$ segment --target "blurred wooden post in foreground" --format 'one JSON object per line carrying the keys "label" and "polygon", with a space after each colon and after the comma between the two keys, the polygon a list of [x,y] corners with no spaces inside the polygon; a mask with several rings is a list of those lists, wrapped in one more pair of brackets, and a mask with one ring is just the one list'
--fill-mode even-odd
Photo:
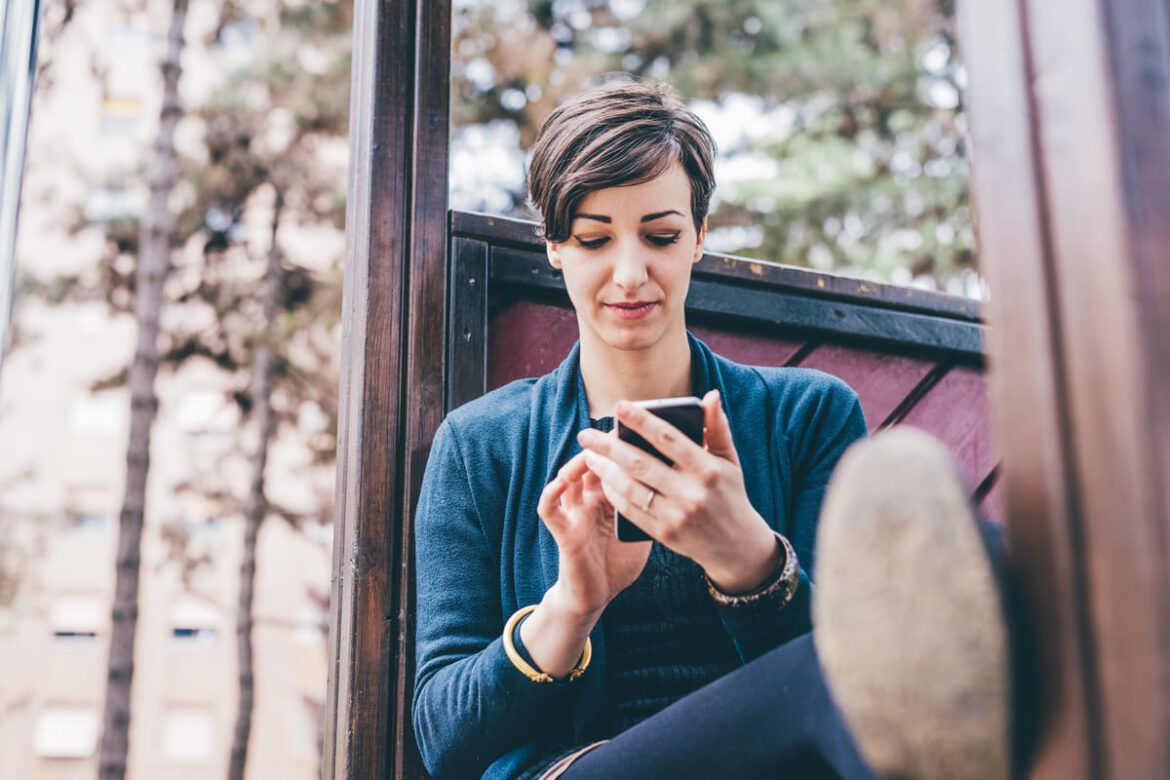
{"label": "blurred wooden post in foreground", "polygon": [[343,326],[328,698],[322,775],[325,779],[411,777],[421,774],[413,732],[408,729],[414,656],[413,640],[412,515],[431,438],[443,416],[447,227],[447,156],[449,117],[450,0],[356,0],[350,111],[350,167],[346,226],[348,249],[344,275]]}
{"label": "blurred wooden post in foreground", "polygon": [[15,245],[27,131],[34,87],[40,7],[40,0],[6,0],[4,8],[0,10],[0,135],[0,368],[11,341],[10,322],[15,280]]}
{"label": "blurred wooden post in foreground", "polygon": [[1043,662],[1042,729],[1034,776],[1048,778],[1092,777],[1137,778],[1170,776],[1170,561],[1166,550],[1170,502],[1170,96],[1170,9],[1163,0],[968,0],[960,5],[959,29],[970,77],[969,103],[973,130],[974,199],[978,212],[980,264],[993,295],[987,310],[993,410],[1004,459],[1010,537]]}

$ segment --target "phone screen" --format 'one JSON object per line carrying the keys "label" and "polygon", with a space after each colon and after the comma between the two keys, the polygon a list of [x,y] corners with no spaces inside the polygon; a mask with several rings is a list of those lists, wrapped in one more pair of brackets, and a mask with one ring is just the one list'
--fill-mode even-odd
{"label": "phone screen", "polygon": [[[704,413],[699,399],[693,397],[638,402],[639,405],[668,422],[693,441],[701,445],[703,441]],[[668,465],[673,465],[672,461],[661,453],[640,435],[631,429],[622,426],[619,420],[617,427],[619,438],[653,455]],[[650,536],[618,512],[616,520],[616,535],[619,540],[629,542],[651,540]]]}

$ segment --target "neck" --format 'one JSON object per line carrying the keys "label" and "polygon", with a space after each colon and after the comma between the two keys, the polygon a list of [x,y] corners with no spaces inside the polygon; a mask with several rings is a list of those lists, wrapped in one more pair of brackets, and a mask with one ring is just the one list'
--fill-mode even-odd
{"label": "neck", "polygon": [[580,368],[588,401],[590,417],[597,418],[612,415],[617,400],[637,401],[691,395],[692,389],[690,349],[685,330],[681,329],[665,337],[648,349],[635,351],[615,349],[594,334],[581,329]]}

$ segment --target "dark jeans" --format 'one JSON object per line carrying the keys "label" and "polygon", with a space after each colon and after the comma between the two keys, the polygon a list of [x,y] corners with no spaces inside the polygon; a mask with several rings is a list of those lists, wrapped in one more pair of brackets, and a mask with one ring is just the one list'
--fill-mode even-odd
{"label": "dark jeans", "polygon": [[873,778],[856,748],[824,682],[810,634],[783,645],[693,693],[577,759],[562,777],[568,780],[631,778],[647,779],[714,778],[732,780],[759,778],[814,780],[821,778]]}

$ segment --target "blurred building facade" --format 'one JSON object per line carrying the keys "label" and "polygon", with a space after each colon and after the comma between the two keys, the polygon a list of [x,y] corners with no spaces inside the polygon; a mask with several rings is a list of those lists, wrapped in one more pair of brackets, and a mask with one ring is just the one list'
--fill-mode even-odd
{"label": "blurred building facade", "polygon": [[[0,616],[0,777],[36,779],[94,778],[102,712],[129,418],[129,393],[122,388],[93,391],[92,383],[126,366],[134,350],[135,322],[99,301],[52,304],[30,297],[18,302],[15,323],[19,336],[0,380]],[[245,494],[250,427],[241,423],[222,376],[212,367],[189,363],[175,373],[161,372],[142,552],[129,764],[130,778],[219,778],[225,776],[237,704],[236,621],[243,523],[235,499]],[[20,271],[42,280],[91,268],[103,249],[102,223],[143,208],[145,183],[117,176],[145,164],[159,111],[158,65],[171,4],[152,2],[142,11],[112,0],[79,5],[66,31],[43,52],[54,64],[34,103],[17,255]],[[326,678],[331,527],[314,523],[300,528],[271,519],[262,528],[258,548],[254,635],[256,694],[247,776],[291,780],[318,777]],[[192,4],[180,91],[194,103],[233,65],[249,55],[253,27],[238,23],[212,36],[216,20],[207,4]],[[269,455],[269,495],[286,506],[309,514],[331,490],[332,468],[318,468],[308,480],[298,442],[278,436]],[[69,213],[84,213],[87,226],[71,231]]]}

